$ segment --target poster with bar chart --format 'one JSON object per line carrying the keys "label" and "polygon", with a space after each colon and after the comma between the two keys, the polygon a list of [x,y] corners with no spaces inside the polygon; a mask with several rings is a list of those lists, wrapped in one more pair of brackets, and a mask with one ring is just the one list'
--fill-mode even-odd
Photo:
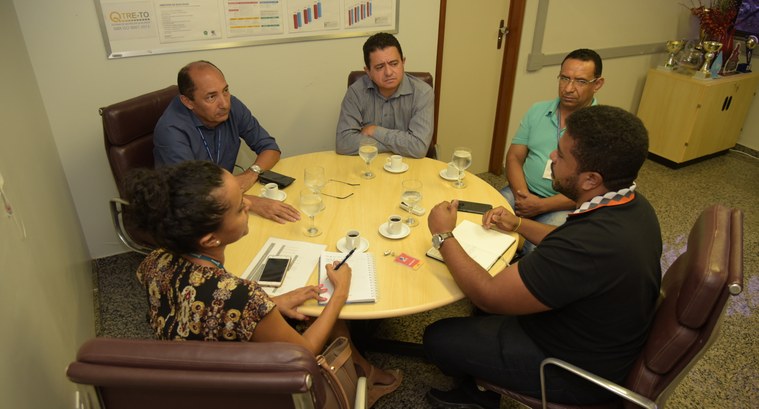
{"label": "poster with bar chart", "polygon": [[341,9],[339,0],[301,0],[299,1],[290,1],[288,4],[288,10],[290,29],[293,32],[314,32],[326,30],[338,30],[340,27],[340,11]]}
{"label": "poster with bar chart", "polygon": [[357,29],[385,25],[394,19],[394,0],[346,0],[344,27],[350,29]]}
{"label": "poster with bar chart", "polygon": [[398,33],[399,0],[155,0],[95,0],[108,58],[113,59],[136,56],[292,42],[367,36],[380,31]]}

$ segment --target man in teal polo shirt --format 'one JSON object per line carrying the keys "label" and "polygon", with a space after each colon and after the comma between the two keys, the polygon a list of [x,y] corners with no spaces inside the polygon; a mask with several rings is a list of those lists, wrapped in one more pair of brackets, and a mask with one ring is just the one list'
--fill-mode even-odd
{"label": "man in teal polo shirt", "polygon": [[[595,51],[587,49],[577,49],[568,54],[562,62],[558,80],[558,98],[534,104],[524,117],[507,153],[506,160],[506,174],[509,184],[500,191],[512,207],[517,216],[556,226],[563,224],[568,213],[575,208],[575,203],[564,195],[555,191],[552,186],[550,153],[557,148],[558,141],[564,131],[566,120],[572,113],[584,107],[597,104],[594,95],[600,90],[604,83],[602,75],[602,60]],[[525,245],[523,253],[531,251],[535,246],[528,241]]]}

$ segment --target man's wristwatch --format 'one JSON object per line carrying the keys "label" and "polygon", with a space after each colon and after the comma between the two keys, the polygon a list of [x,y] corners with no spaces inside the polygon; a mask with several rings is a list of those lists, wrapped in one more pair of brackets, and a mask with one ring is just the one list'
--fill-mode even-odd
{"label": "man's wristwatch", "polygon": [[440,249],[444,241],[449,238],[454,237],[452,232],[443,232],[445,233],[434,234],[432,237],[432,244],[435,249]]}
{"label": "man's wristwatch", "polygon": [[261,175],[264,171],[259,165],[255,164],[252,164],[249,169],[253,172],[259,175]]}

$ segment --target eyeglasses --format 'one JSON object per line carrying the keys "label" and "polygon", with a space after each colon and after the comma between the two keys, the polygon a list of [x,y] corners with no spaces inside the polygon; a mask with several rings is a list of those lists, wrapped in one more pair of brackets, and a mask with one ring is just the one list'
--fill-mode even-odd
{"label": "eyeglasses", "polygon": [[[339,196],[325,193],[321,192],[322,195],[338,199],[346,199],[354,195],[352,192],[348,194],[343,196]],[[336,182],[344,184],[350,186],[360,186],[360,184],[358,183],[352,183],[339,180],[335,179],[329,179],[329,182]]]}
{"label": "eyeglasses", "polygon": [[591,80],[580,79],[578,78],[572,79],[568,77],[562,75],[558,75],[557,78],[561,86],[565,87],[573,83],[578,88],[584,88],[595,82],[599,79],[598,77]]}

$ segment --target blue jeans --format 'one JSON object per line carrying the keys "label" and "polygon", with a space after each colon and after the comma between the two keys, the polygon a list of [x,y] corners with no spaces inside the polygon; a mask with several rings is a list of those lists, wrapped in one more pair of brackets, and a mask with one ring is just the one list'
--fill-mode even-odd
{"label": "blue jeans", "polygon": [[[556,226],[562,225],[566,220],[567,215],[572,212],[568,210],[559,210],[556,211],[545,213],[532,218],[532,220],[545,224]],[[506,186],[500,191],[512,208],[514,209],[515,200],[514,195],[509,186]],[[522,252],[523,255],[533,251],[536,245],[528,241],[525,241]]]}

